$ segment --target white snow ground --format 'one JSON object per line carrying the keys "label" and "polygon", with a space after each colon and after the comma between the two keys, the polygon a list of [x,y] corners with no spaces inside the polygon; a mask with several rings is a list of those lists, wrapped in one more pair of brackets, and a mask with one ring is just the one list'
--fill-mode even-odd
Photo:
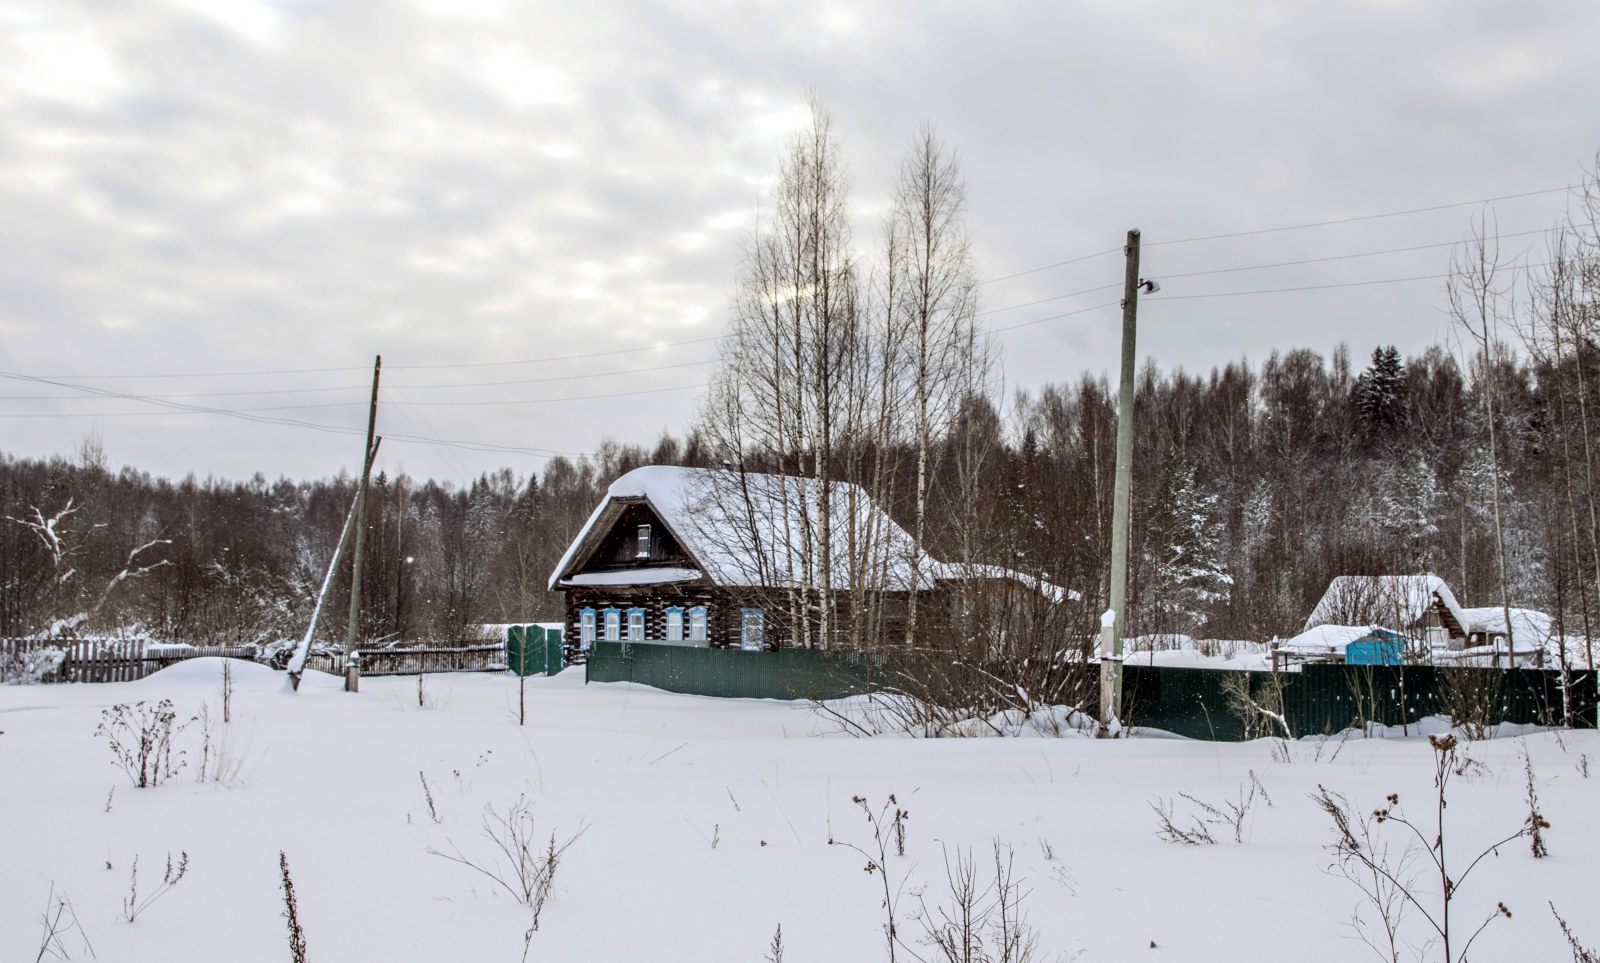
{"label": "white snow ground", "polygon": [[[298,696],[284,692],[282,673],[236,662],[232,733],[243,777],[229,789],[195,781],[198,724],[181,736],[192,764],[171,784],[134,790],[94,731],[109,704],[170,697],[187,717],[204,702],[219,716],[220,662],[198,658],[135,683],[0,687],[0,960],[35,960],[50,892],[69,897],[81,924],[57,947],[76,958],[128,961],[288,961],[277,852],[289,857],[311,961],[520,960],[528,912],[469,869],[428,853],[429,846],[488,856],[478,829],[483,807],[530,797],[542,834],[588,829],[568,852],[527,959],[546,961],[758,961],[781,922],[787,963],[884,960],[880,880],[845,843],[868,844],[871,829],[851,796],[879,804],[892,792],[909,813],[906,857],[890,857],[903,938],[926,957],[914,908],[946,901],[943,849],[1010,844],[1044,960],[1333,961],[1373,959],[1348,925],[1360,895],[1347,880],[1328,873],[1330,828],[1307,796],[1323,783],[1368,811],[1396,791],[1416,819],[1430,821],[1431,751],[1422,737],[1294,743],[1286,763],[1278,743],[1214,744],[1168,739],[855,739],[839,735],[800,704],[680,696],[624,684],[584,685],[581,669],[528,682],[529,724],[515,725],[516,679],[489,675],[428,676],[423,708],[413,679],[365,679],[360,695],[345,694],[333,677],[310,672]],[[1469,745],[1482,766],[1450,784],[1448,853],[1461,866],[1476,849],[1516,830],[1526,815],[1521,747],[1533,757],[1551,857],[1535,861],[1521,839],[1484,860],[1458,892],[1456,925],[1471,929],[1502,900],[1516,915],[1492,923],[1472,951],[1474,960],[1564,960],[1572,958],[1546,903],[1553,900],[1582,939],[1600,944],[1600,837],[1592,830],[1600,792],[1600,733],[1533,734]],[[1250,810],[1241,844],[1222,826],[1215,846],[1181,846],[1159,840],[1151,799],[1234,801],[1254,770],[1273,802]],[[189,853],[190,874],[131,923],[117,920],[137,855],[141,896],[153,890],[168,853]],[[426,775],[441,822],[430,820],[418,772]]]}

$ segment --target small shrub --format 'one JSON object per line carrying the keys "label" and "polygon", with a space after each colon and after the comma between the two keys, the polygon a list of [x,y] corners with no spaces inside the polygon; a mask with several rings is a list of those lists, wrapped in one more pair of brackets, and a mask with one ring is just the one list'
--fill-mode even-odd
{"label": "small shrub", "polygon": [[1573,963],[1600,963],[1600,952],[1581,944],[1570,928],[1567,922],[1556,909],[1553,903],[1549,903],[1550,907],[1573,954]]}
{"label": "small shrub", "polygon": [[[1450,857],[1450,837],[1444,816],[1448,805],[1448,784],[1458,765],[1458,739],[1450,735],[1428,737],[1434,751],[1435,823],[1427,828],[1407,818],[1397,793],[1386,796],[1386,804],[1365,817],[1358,814],[1347,798],[1321,787],[1313,799],[1332,820],[1337,840],[1328,848],[1337,857],[1333,869],[1361,888],[1366,905],[1376,910],[1386,950],[1357,911],[1354,919],[1358,934],[1385,958],[1397,959],[1403,939],[1399,933],[1410,909],[1416,911],[1443,950],[1443,963],[1464,963],[1475,939],[1496,918],[1512,916],[1504,902],[1498,902],[1464,937],[1454,911],[1465,883],[1483,859],[1514,840],[1533,834],[1537,820],[1527,820],[1517,831],[1484,848],[1453,874],[1449,866],[1461,864]],[[1437,877],[1438,890],[1430,892],[1419,887],[1413,864]],[[1383,829],[1392,824],[1403,828],[1399,850],[1390,850]]]}
{"label": "small shrub", "polygon": [[887,865],[891,848],[900,856],[905,856],[905,824],[910,812],[900,807],[895,795],[891,794],[876,811],[863,796],[853,796],[851,801],[862,810],[872,830],[871,840],[867,844],[841,843],[846,847],[868,858],[864,870],[867,874],[877,876],[881,883],[883,895],[882,905],[885,915],[884,931],[890,963],[896,959],[896,948],[900,943],[897,921],[897,905],[904,883],[903,878],[898,885],[892,881]]}
{"label": "small shrub", "polygon": [[139,916],[155,902],[172,890],[188,872],[189,859],[186,852],[182,852],[179,861],[175,867],[169,852],[166,861],[165,870],[161,881],[153,891],[141,897],[138,891],[138,855],[133,858],[130,874],[130,888],[128,896],[123,900],[122,918],[129,923],[135,922]]}
{"label": "small shrub", "polygon": [[1501,689],[1505,674],[1502,669],[1474,667],[1445,669],[1438,671],[1438,704],[1450,718],[1454,727],[1460,730],[1469,742],[1493,737],[1500,720],[1500,705]]}
{"label": "small shrub", "polygon": [[1171,800],[1158,797],[1148,804],[1158,816],[1159,826],[1157,837],[1165,841],[1190,845],[1214,845],[1216,841],[1204,821],[1191,815],[1192,825],[1187,828],[1180,825],[1174,818],[1174,806]]}
{"label": "small shrub", "polygon": [[136,788],[154,787],[172,777],[186,765],[182,749],[174,752],[173,741],[189,723],[179,723],[171,700],[164,699],[152,706],[143,701],[130,704],[118,704],[102,711],[102,717],[95,734],[107,739],[116,764],[126,773]]}
{"label": "small shrub", "polygon": [[285,908],[282,914],[286,921],[292,963],[306,963],[307,944],[299,918],[297,900],[289,865],[284,852],[280,850],[280,872]]}
{"label": "small shrub", "polygon": [[428,852],[473,869],[489,878],[533,912],[531,931],[537,930],[542,908],[552,890],[554,878],[561,859],[568,848],[582,836],[586,827],[559,843],[557,833],[552,832],[545,847],[540,846],[531,804],[524,795],[507,807],[504,813],[486,805],[481,834],[490,841],[496,853],[486,860],[469,857],[452,844],[450,854],[428,847]]}
{"label": "small shrub", "polygon": [[79,920],[73,904],[64,891],[59,897],[52,882],[45,910],[40,916],[41,936],[36,962],[44,960],[47,955],[54,959],[67,960],[72,959],[66,939],[76,929],[78,940],[90,959],[95,959],[95,953]]}
{"label": "small shrub", "polygon": [[1548,849],[1542,831],[1549,828],[1549,823],[1540,812],[1534,770],[1525,744],[1522,750],[1525,765],[1526,781],[1526,797],[1529,813],[1524,824],[1530,838],[1531,853],[1534,858],[1543,858],[1548,856]]}
{"label": "small shrub", "polygon": [[423,772],[419,770],[419,778],[423,790],[426,807],[431,820],[436,824],[442,823],[442,817],[438,814],[430,787]]}
{"label": "small shrub", "polygon": [[1178,794],[1194,806],[1199,815],[1191,814],[1192,828],[1183,828],[1174,820],[1174,807],[1171,801],[1159,799],[1151,804],[1160,821],[1158,837],[1166,841],[1191,845],[1215,844],[1216,840],[1207,826],[1224,826],[1231,827],[1235,843],[1243,843],[1243,827],[1257,799],[1264,801],[1270,808],[1273,804],[1259,778],[1252,769],[1249,773],[1249,782],[1241,785],[1237,801],[1224,800],[1220,807],[1185,793]]}
{"label": "small shrub", "polygon": [[923,943],[937,950],[935,959],[950,963],[1028,963],[1037,952],[1038,940],[1027,919],[1023,904],[1028,893],[1013,872],[1014,851],[994,842],[994,881],[980,886],[976,864],[970,853],[945,853],[946,875],[952,902],[931,913],[923,902],[918,918],[924,929]]}

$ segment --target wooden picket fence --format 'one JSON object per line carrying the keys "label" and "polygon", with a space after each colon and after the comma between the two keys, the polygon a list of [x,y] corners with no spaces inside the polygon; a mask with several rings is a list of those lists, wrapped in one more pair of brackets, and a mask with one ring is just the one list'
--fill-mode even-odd
{"label": "wooden picket fence", "polygon": [[[361,675],[369,676],[415,675],[448,672],[493,672],[507,669],[505,642],[484,643],[472,639],[448,646],[373,649],[360,651]],[[313,653],[308,655],[306,665],[309,669],[339,674],[344,671],[345,661],[342,653]]]}
{"label": "wooden picket fence", "polygon": [[[29,653],[52,650],[64,653],[58,668],[42,677],[42,682],[111,682],[134,681],[187,658],[220,657],[253,660],[258,656],[255,646],[225,647],[159,648],[146,655],[143,642],[110,640],[0,639],[0,682],[10,682]],[[363,676],[413,675],[446,672],[498,672],[506,669],[506,648],[503,642],[485,643],[472,639],[455,645],[369,650],[361,652]],[[308,656],[306,668],[336,674],[344,672],[343,653],[313,652]]]}
{"label": "wooden picket fence", "polygon": [[153,672],[190,658],[215,657],[254,659],[257,651],[254,646],[165,648],[146,654],[144,642],[114,640],[0,639],[0,681],[10,681],[10,677],[31,653],[56,650],[63,653],[59,666],[40,681],[49,682],[117,682],[138,680]]}

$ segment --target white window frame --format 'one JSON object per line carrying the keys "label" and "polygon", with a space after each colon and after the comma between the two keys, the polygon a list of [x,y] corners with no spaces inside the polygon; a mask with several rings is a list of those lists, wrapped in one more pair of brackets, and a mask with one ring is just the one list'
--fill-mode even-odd
{"label": "white window frame", "polygon": [[670,606],[665,609],[665,640],[669,642],[685,642],[684,630],[685,628],[684,609],[678,606]]}
{"label": "white window frame", "polygon": [[636,559],[646,559],[650,557],[652,544],[651,533],[651,525],[647,523],[638,525],[636,539]]}
{"label": "white window frame", "polygon": [[579,626],[580,632],[580,651],[589,651],[596,637],[596,610],[591,607],[586,607],[580,610]]}
{"label": "white window frame", "polygon": [[765,621],[764,610],[756,608],[741,608],[740,649],[746,651],[762,651],[765,647]]}
{"label": "white window frame", "polygon": [[705,644],[709,642],[708,623],[708,612],[706,606],[697,606],[689,609],[687,615],[688,641],[699,644]]}
{"label": "white window frame", "polygon": [[627,610],[627,620],[628,642],[643,642],[646,637],[646,618],[645,609],[641,607],[632,607]]}
{"label": "white window frame", "polygon": [[621,640],[620,635],[621,614],[619,609],[609,607],[602,610],[604,637],[606,641],[616,642]]}

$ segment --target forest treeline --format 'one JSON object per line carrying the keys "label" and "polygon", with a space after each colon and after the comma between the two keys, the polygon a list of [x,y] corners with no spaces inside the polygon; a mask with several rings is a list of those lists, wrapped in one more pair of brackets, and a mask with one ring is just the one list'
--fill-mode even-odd
{"label": "forest treeline", "polygon": [[[1594,344],[1584,339],[1555,358],[1504,352],[1492,371],[1461,363],[1439,347],[1406,359],[1387,346],[1356,363],[1344,349],[1328,358],[1306,349],[1274,354],[1258,367],[1244,360],[1201,374],[1144,365],[1137,384],[1130,632],[1258,639],[1294,633],[1335,575],[1432,571],[1446,578],[1464,604],[1493,605],[1498,599],[1485,386],[1494,383],[1504,532],[1512,603],[1564,616],[1567,632],[1581,633],[1594,601],[1594,480],[1584,418],[1597,408]],[[159,479],[131,467],[112,472],[97,444],[88,441],[76,454],[44,460],[7,456],[0,463],[0,638],[57,631],[145,634],[168,642],[262,643],[301,635],[355,493],[354,479]],[[592,459],[553,458],[537,473],[504,468],[461,486],[404,476],[375,475],[368,503],[360,635],[371,645],[462,638],[480,623],[559,619],[562,599],[545,584],[558,559],[613,478],[644,463],[707,465],[709,448],[692,431],[686,440],[665,436],[652,448],[607,442]],[[1087,376],[1013,397],[1002,411],[980,395],[968,398],[929,453],[927,547],[939,559],[968,553],[1078,591],[1065,621],[1070,635],[1089,638],[1105,605],[1116,419],[1113,385]],[[957,546],[941,519],[970,513],[973,488],[955,475],[972,467],[960,450],[972,436],[992,439],[975,480],[979,543]],[[909,444],[870,455],[902,478],[890,514],[908,527],[915,513],[917,450]],[[323,630],[330,640],[345,635],[348,572],[334,586]]]}

